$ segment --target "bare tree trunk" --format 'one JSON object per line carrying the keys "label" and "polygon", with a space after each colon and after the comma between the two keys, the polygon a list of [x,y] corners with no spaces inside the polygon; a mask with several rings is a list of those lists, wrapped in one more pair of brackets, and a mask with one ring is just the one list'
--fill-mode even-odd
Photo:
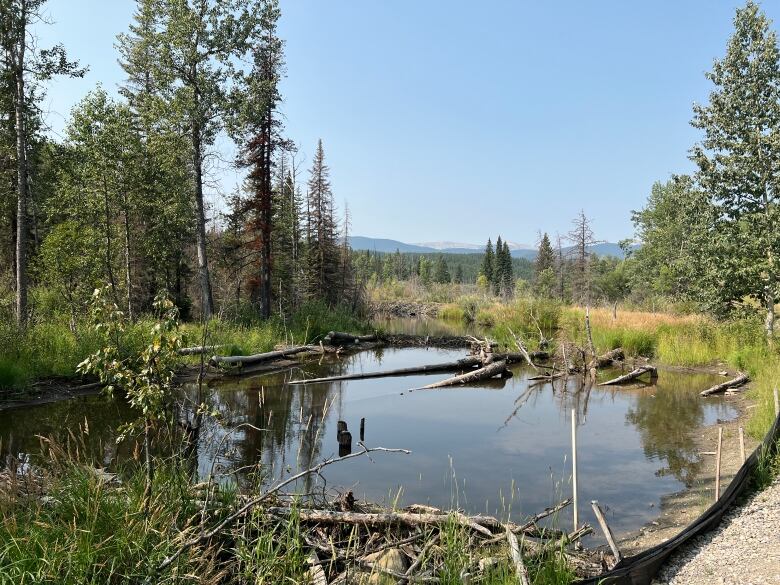
{"label": "bare tree trunk", "polygon": [[203,189],[202,165],[203,159],[201,129],[197,122],[192,123],[192,137],[195,189],[195,195],[197,218],[196,245],[197,249],[198,271],[201,292],[202,310],[205,318],[210,318],[213,313],[213,303],[206,247],[206,222]]}
{"label": "bare tree trunk", "polygon": [[106,248],[105,257],[106,269],[108,276],[114,302],[119,306],[119,301],[116,288],[116,283],[112,263],[112,244],[111,233],[110,208],[107,182],[104,174],[103,179],[104,213],[105,233]]}
{"label": "bare tree trunk", "polygon": [[130,250],[130,235],[128,211],[126,204],[124,213],[125,249],[125,274],[127,298],[126,297],[127,307],[127,314],[129,319],[133,320],[132,297],[131,259]]}
{"label": "bare tree trunk", "polygon": [[260,290],[261,318],[266,319],[271,316],[271,264],[272,260],[271,251],[272,211],[271,177],[272,129],[272,115],[270,109],[266,113],[263,130],[264,138],[264,149],[262,153],[262,169],[260,201],[261,209],[261,231],[260,235],[261,243]]}
{"label": "bare tree trunk", "polygon": [[24,64],[26,21],[23,6],[22,15],[23,20],[19,44],[16,48],[17,53],[14,65],[16,142],[17,154],[17,205],[16,238],[16,309],[17,323],[21,326],[25,326],[27,319],[27,218],[28,196],[27,175],[28,171],[27,162],[27,145],[24,112],[25,99],[24,88]]}

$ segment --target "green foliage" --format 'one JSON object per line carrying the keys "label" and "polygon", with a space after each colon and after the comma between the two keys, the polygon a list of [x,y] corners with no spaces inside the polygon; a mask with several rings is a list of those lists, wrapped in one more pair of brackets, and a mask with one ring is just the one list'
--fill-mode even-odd
{"label": "green foliage", "polygon": [[734,22],[734,32],[727,45],[726,55],[715,62],[707,77],[715,85],[707,105],[695,105],[692,124],[703,131],[703,140],[692,149],[691,158],[698,165],[697,180],[710,198],[715,210],[710,249],[697,251],[708,255],[708,268],[718,285],[709,289],[710,304],[725,313],[733,303],[748,297],[761,302],[766,312],[766,332],[771,335],[774,324],[774,307],[778,292],[776,259],[780,251],[780,176],[778,164],[780,160],[780,48],[770,22],[755,2],[749,0],[744,7],[737,10]]}
{"label": "green foliage", "polygon": [[128,353],[124,347],[127,318],[109,298],[107,289],[95,289],[91,311],[95,329],[102,335],[102,347],[77,365],[77,372],[96,375],[105,386],[107,392],[112,393],[117,387],[124,390],[131,406],[140,412],[141,419],[128,424],[123,435],[137,430],[141,422],[155,421],[164,417],[175,372],[175,367],[179,360],[177,351],[181,344],[179,332],[178,310],[166,294],[160,293],[153,304],[157,314],[146,345],[139,353]]}

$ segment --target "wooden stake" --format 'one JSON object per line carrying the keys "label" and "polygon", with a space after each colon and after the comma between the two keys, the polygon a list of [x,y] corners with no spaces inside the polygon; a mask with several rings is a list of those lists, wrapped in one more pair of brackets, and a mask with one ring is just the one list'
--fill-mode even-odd
{"label": "wooden stake", "polygon": [[360,427],[359,434],[361,443],[362,442],[366,439],[364,439],[365,423],[365,418],[361,418],[360,423]]}
{"label": "wooden stake", "polygon": [[578,510],[578,496],[577,473],[577,454],[576,439],[577,417],[577,411],[573,408],[571,411],[571,416],[572,432],[571,436],[572,446],[572,473],[573,495],[573,514],[574,532],[578,529],[579,525]]}
{"label": "wooden stake", "polygon": [[740,426],[739,429],[740,452],[741,456],[741,460],[743,464],[745,463],[746,459],[745,453],[744,432],[743,427]]}
{"label": "wooden stake", "polygon": [[778,389],[776,386],[774,389],[774,399],[775,415],[776,419],[780,414],[780,398],[778,394]]}
{"label": "wooden stake", "polygon": [[615,559],[615,565],[622,560],[622,555],[614,539],[614,537],[608,525],[605,517],[597,501],[593,500],[591,503],[594,513],[608,543]]}
{"label": "wooden stake", "polygon": [[718,439],[716,455],[716,461],[715,484],[715,500],[718,500],[720,496],[720,476],[721,460],[722,438],[722,434],[723,430],[720,425],[718,428]]}

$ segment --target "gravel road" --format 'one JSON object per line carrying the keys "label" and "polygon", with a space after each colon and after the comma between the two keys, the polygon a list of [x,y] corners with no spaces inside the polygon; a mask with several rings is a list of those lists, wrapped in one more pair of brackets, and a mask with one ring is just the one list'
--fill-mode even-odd
{"label": "gravel road", "polygon": [[780,584],[780,477],[769,488],[754,494],[743,504],[726,514],[717,529],[695,539],[670,558],[653,581],[653,585],[751,585]]}

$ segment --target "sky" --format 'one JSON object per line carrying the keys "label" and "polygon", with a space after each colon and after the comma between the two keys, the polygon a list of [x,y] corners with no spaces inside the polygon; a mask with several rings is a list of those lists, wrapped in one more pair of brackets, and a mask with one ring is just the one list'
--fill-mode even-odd
{"label": "sky", "polygon": [[[596,238],[613,242],[633,235],[630,211],[642,208],[653,183],[693,169],[686,155],[700,135],[690,124],[693,102],[705,103],[712,86],[703,75],[724,52],[737,3],[729,0],[583,1],[534,2],[515,0],[281,0],[280,34],[286,43],[287,75],[281,87],[286,135],[297,142],[307,168],[318,140],[322,138],[338,207],[349,206],[353,234],[412,242],[446,241],[480,243],[499,234],[510,241],[534,244],[538,231],[565,234],[581,209],[592,219]],[[71,109],[98,82],[112,92],[124,77],[114,48],[116,35],[127,30],[134,10],[134,0],[49,0],[47,11],[54,24],[38,29],[41,47],[62,41],[71,55],[91,68],[83,79],[52,81],[45,104],[53,135],[61,136]],[[241,177],[226,161],[212,164],[209,195],[216,209]],[[780,0],[762,2],[762,9],[776,22],[780,17]],[[217,144],[220,162],[232,159],[231,146],[225,138]]]}

